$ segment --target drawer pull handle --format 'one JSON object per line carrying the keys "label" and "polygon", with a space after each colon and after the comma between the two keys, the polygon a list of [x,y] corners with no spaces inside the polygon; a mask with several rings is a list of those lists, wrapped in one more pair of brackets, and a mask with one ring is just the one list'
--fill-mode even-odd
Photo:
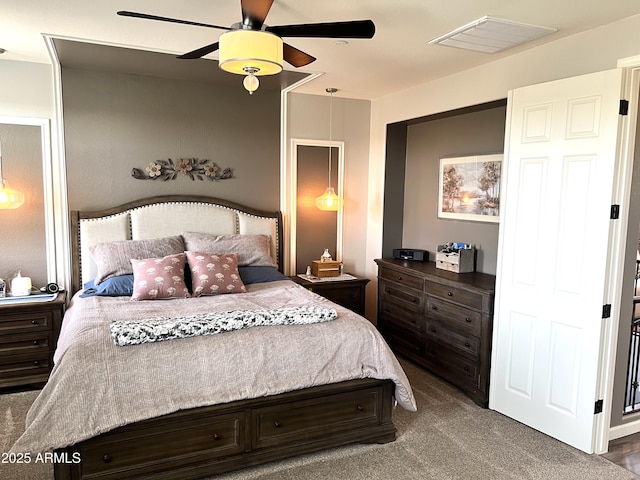
{"label": "drawer pull handle", "polygon": [[357,406],[357,410],[361,412],[364,411],[364,407],[362,405],[358,404]]}
{"label": "drawer pull handle", "polygon": [[464,369],[465,372],[469,372],[470,371],[469,367],[465,366]]}
{"label": "drawer pull handle", "polygon": [[465,341],[465,347],[470,347],[470,343],[467,341]]}
{"label": "drawer pull handle", "polygon": [[31,320],[31,324],[36,325],[38,324],[38,321],[36,320]]}
{"label": "drawer pull handle", "polygon": [[102,459],[104,463],[111,463],[113,460],[113,458],[109,455],[105,454]]}
{"label": "drawer pull handle", "polygon": [[39,341],[38,340],[34,340],[33,343],[33,345],[38,345],[39,343]]}
{"label": "drawer pull handle", "polygon": [[449,291],[447,294],[447,296],[451,297],[453,296],[453,292]]}
{"label": "drawer pull handle", "polygon": [[432,327],[431,330],[431,332],[436,333],[437,329],[434,327]]}
{"label": "drawer pull handle", "polygon": [[36,360],[32,363],[36,366],[39,366],[39,362],[40,361]]}
{"label": "drawer pull handle", "polygon": [[274,423],[275,428],[281,428],[282,426],[282,424],[280,422],[276,421]]}
{"label": "drawer pull handle", "polygon": [[418,299],[414,297],[411,299],[412,304],[413,303],[417,303],[418,301]]}
{"label": "drawer pull handle", "polygon": [[398,281],[402,281],[403,279],[403,277],[402,276],[398,276],[397,279]]}
{"label": "drawer pull handle", "polygon": [[436,311],[438,309],[436,305],[432,305],[432,310]]}
{"label": "drawer pull handle", "polygon": [[413,317],[410,321],[412,324],[416,324],[416,319],[413,319]]}
{"label": "drawer pull handle", "polygon": [[213,435],[213,439],[216,441],[218,441],[222,439],[222,436],[216,433],[216,434]]}
{"label": "drawer pull handle", "polygon": [[470,323],[473,321],[468,317],[466,317],[465,320],[465,322]]}

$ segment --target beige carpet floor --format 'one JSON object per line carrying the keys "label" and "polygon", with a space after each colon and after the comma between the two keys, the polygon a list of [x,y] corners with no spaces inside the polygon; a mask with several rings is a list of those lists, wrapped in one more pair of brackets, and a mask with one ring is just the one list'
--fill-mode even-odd
{"label": "beige carpet floor", "polygon": [[[437,480],[458,479],[473,480],[549,479],[568,480],[619,480],[640,478],[598,455],[588,455],[493,411],[478,407],[458,390],[410,363],[403,362],[416,396],[419,411],[415,413],[407,412],[398,407],[394,412],[394,422],[398,430],[397,441],[382,445],[353,445],[248,469],[216,477],[220,480],[389,480]],[[5,453],[22,430],[25,415],[37,392],[20,392],[0,396],[0,445]],[[0,463],[0,478],[10,480],[41,480],[53,478],[51,465],[43,464],[20,465]]]}

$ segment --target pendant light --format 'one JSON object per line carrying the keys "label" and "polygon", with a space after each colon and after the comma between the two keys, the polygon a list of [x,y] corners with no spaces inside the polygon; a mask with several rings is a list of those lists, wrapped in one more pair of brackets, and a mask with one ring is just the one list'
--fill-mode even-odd
{"label": "pendant light", "polygon": [[331,185],[332,171],[332,113],[333,93],[337,92],[337,88],[329,88],[325,89],[330,95],[329,133],[329,157],[328,180],[328,186],[325,192],[320,196],[315,198],[316,207],[321,210],[326,211],[339,211],[343,205],[343,199],[337,195]]}
{"label": "pendant light", "polygon": [[0,209],[16,209],[23,205],[25,200],[24,195],[22,192],[9,188],[8,183],[5,179],[2,172],[2,159],[1,148],[0,151]]}

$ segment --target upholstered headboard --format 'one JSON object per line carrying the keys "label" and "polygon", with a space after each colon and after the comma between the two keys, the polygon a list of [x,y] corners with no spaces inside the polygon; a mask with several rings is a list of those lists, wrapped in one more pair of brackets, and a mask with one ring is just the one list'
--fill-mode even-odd
{"label": "upholstered headboard", "polygon": [[72,292],[79,290],[86,281],[95,277],[96,266],[88,247],[97,243],[114,241],[147,239],[178,235],[184,232],[200,232],[220,235],[227,234],[262,234],[270,236],[272,258],[282,272],[282,217],[280,211],[272,212],[259,210],[216,198],[200,196],[162,196],[142,199],[105,210],[89,212],[71,211],[72,252]]}

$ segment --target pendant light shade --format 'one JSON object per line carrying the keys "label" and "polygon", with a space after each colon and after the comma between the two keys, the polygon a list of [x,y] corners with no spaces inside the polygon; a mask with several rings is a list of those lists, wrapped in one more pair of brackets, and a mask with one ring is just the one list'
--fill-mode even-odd
{"label": "pendant light shade", "polygon": [[23,205],[25,200],[24,194],[20,191],[9,188],[8,183],[3,176],[2,169],[2,156],[0,150],[0,209],[16,209]]}
{"label": "pendant light shade", "polygon": [[333,93],[337,92],[337,89],[333,88],[327,88],[326,90],[330,95],[329,135],[329,158],[328,162],[329,166],[328,171],[328,186],[324,193],[315,199],[315,203],[317,208],[324,211],[338,211],[342,209],[344,203],[342,198],[336,194],[334,189],[331,185],[332,161],[332,103]]}
{"label": "pendant light shade", "polygon": [[24,204],[25,197],[23,193],[19,191],[9,188],[6,180],[2,179],[2,186],[0,189],[0,209],[14,209],[18,208]]}
{"label": "pendant light shade", "polygon": [[315,202],[318,209],[326,211],[337,211],[341,209],[343,205],[343,199],[337,195],[332,187],[328,187],[322,196],[316,197]]}

